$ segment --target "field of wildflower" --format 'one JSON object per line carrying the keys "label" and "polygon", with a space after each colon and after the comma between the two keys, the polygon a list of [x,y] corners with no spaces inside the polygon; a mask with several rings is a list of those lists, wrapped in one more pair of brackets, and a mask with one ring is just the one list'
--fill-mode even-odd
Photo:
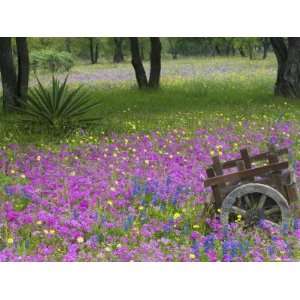
{"label": "field of wildflower", "polygon": [[[300,108],[298,103],[273,97],[273,89],[276,73],[275,61],[272,57],[267,60],[250,61],[246,59],[214,59],[182,60],[167,63],[161,89],[157,91],[138,91],[132,87],[134,80],[128,74],[127,65],[118,67],[124,71],[102,68],[97,71],[85,66],[77,67],[71,76],[74,85],[84,81],[103,104],[95,114],[102,118],[94,128],[83,128],[67,135],[45,133],[41,131],[23,128],[11,117],[3,116],[0,126],[0,261],[220,261],[294,261],[300,259],[300,221],[292,220],[290,229],[284,233],[263,223],[251,230],[242,230],[238,220],[224,230],[219,221],[219,212],[206,214],[210,190],[204,188],[205,169],[211,162],[211,154],[218,154],[225,160],[236,158],[240,148],[247,147],[253,155],[264,149],[269,141],[292,150],[295,158],[296,176],[300,176],[299,148],[300,136],[299,116]],[[111,76],[98,75],[105,69]]]}

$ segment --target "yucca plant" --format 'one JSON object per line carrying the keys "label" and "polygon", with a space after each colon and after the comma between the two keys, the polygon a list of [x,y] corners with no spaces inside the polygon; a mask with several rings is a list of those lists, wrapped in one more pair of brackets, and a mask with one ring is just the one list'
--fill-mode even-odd
{"label": "yucca plant", "polygon": [[67,85],[68,76],[61,82],[53,76],[51,86],[48,88],[43,85],[37,77],[37,86],[30,89],[28,95],[27,100],[22,108],[17,108],[23,115],[22,121],[43,124],[49,127],[60,129],[71,127],[84,123],[89,123],[97,120],[98,119],[89,117],[89,113],[101,103],[92,100],[91,93],[85,90],[81,86],[75,89],[69,89]]}

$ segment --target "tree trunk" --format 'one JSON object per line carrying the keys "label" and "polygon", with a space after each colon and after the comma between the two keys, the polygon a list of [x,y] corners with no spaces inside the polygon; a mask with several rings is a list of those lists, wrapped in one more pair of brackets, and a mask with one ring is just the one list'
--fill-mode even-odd
{"label": "tree trunk", "polygon": [[270,38],[278,63],[277,78],[275,86],[275,95],[294,98],[300,96],[299,91],[299,65],[300,59],[299,54],[300,46],[299,44],[300,38],[288,38],[288,48],[283,38],[278,37]]}
{"label": "tree trunk", "polygon": [[140,54],[139,42],[137,37],[131,37],[130,40],[130,44],[132,60],[132,64],[135,71],[136,78],[139,88],[147,88],[148,85],[146,73],[142,63],[142,60]]}
{"label": "tree trunk", "polygon": [[288,96],[296,98],[300,98],[300,38],[298,37],[289,37],[288,40],[288,55],[285,69],[284,74],[284,78],[288,83],[289,90]]}
{"label": "tree trunk", "polygon": [[268,38],[263,38],[263,57],[261,58],[266,59],[267,57],[269,47],[269,43]]}
{"label": "tree trunk", "polygon": [[150,38],[151,46],[150,61],[151,69],[150,67],[149,87],[152,88],[158,88],[159,86],[160,79],[161,65],[161,45],[160,38],[156,37],[152,37]]}
{"label": "tree trunk", "polygon": [[29,56],[27,43],[27,39],[24,37],[19,37],[17,38],[16,39],[17,50],[18,62],[18,73],[17,88],[17,92],[18,98],[22,101],[26,101],[27,93],[28,89],[29,75]]}
{"label": "tree trunk", "polygon": [[239,51],[241,56],[244,57],[246,57],[246,55],[244,51],[243,47],[239,47]]}
{"label": "tree trunk", "polygon": [[9,110],[13,107],[17,105],[17,79],[13,59],[11,41],[11,37],[0,37],[0,68],[2,84],[3,94],[3,106],[5,111]]}
{"label": "tree trunk", "polygon": [[140,46],[140,56],[142,61],[144,61],[145,57],[144,53],[145,51],[144,50],[144,46],[143,39],[140,44],[139,42]]}
{"label": "tree trunk", "polygon": [[98,63],[99,53],[99,42],[100,41],[96,40],[96,44],[94,54],[94,62],[95,64]]}
{"label": "tree trunk", "polygon": [[251,61],[253,58],[253,47],[254,46],[250,45],[248,47],[249,53],[249,57]]}
{"label": "tree trunk", "polygon": [[114,53],[113,62],[116,63],[120,63],[124,61],[124,57],[122,49],[123,38],[121,37],[117,37],[115,38],[114,39],[114,45],[115,43]]}
{"label": "tree trunk", "polygon": [[221,55],[221,51],[218,45],[216,45],[215,48],[217,55]]}
{"label": "tree trunk", "polygon": [[94,38],[89,38],[89,42],[90,54],[90,59],[92,64],[95,64],[94,57]]}

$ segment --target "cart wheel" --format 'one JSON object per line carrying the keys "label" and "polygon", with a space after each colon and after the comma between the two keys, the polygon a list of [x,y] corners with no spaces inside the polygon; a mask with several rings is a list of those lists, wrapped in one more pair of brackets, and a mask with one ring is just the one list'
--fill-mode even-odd
{"label": "cart wheel", "polygon": [[221,221],[224,225],[233,222],[239,218],[242,220],[245,228],[251,227],[258,224],[259,220],[264,220],[272,225],[283,228],[289,228],[290,215],[289,206],[287,201],[283,195],[272,187],[266,185],[255,183],[250,183],[239,186],[227,195],[222,204],[221,213]]}

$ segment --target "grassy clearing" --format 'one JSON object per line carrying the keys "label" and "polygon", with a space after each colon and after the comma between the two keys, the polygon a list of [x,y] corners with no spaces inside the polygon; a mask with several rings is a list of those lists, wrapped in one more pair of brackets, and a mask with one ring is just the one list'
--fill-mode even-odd
{"label": "grassy clearing", "polygon": [[[154,130],[167,131],[173,128],[183,128],[188,131],[192,131],[200,127],[211,127],[220,126],[220,121],[231,122],[237,122],[248,119],[270,124],[276,121],[283,112],[283,119],[298,121],[300,112],[298,101],[291,101],[287,103],[285,99],[273,97],[273,89],[276,73],[276,65],[273,57],[266,60],[251,60],[239,58],[197,59],[188,59],[164,62],[166,76],[163,76],[161,89],[154,91],[139,91],[134,85],[134,80],[118,82],[116,85],[113,80],[109,83],[101,81],[96,81],[87,86],[98,100],[103,103],[92,115],[100,118],[99,122],[87,130],[87,134],[101,135],[115,133],[119,134],[137,132],[148,132]],[[14,115],[6,116],[2,115],[0,125],[1,144],[14,143],[58,143],[63,138],[57,134],[53,135],[47,132],[25,128],[17,123],[18,117]],[[77,73],[90,74],[94,71],[99,71],[99,66],[80,65],[73,70],[70,76]],[[127,62],[116,68],[130,68]],[[195,71],[191,74],[191,66]],[[106,69],[112,65],[105,65]],[[74,81],[73,86],[79,83]]]}

